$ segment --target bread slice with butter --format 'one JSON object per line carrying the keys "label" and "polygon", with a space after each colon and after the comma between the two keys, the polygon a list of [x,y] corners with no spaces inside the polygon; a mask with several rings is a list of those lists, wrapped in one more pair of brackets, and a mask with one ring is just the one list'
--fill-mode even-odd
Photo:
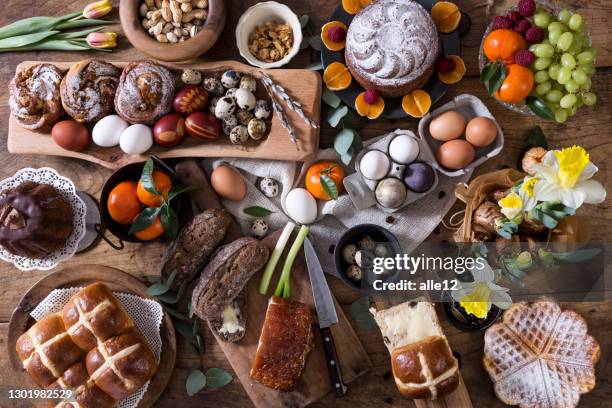
{"label": "bread slice with butter", "polygon": [[239,340],[244,336],[246,329],[247,316],[246,301],[246,287],[231,303],[225,307],[218,318],[209,320],[211,324],[218,336],[227,342],[235,342]]}

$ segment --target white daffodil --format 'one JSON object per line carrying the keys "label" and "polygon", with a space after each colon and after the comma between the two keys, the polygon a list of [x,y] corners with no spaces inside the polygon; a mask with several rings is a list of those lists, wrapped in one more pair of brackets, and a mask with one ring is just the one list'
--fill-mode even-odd
{"label": "white daffodil", "polygon": [[589,155],[582,146],[574,146],[560,150],[547,152],[541,163],[532,165],[538,179],[534,189],[536,199],[543,202],[552,201],[561,201],[565,206],[576,209],[584,203],[597,204],[604,201],[607,193],[602,184],[590,178],[599,170],[590,160]]}
{"label": "white daffodil", "polygon": [[502,213],[508,220],[515,221],[518,225],[522,222],[524,213],[534,208],[537,203],[534,188],[538,180],[532,177],[526,177],[516,191],[512,192],[505,197],[498,201]]}
{"label": "white daffodil", "polygon": [[508,293],[509,289],[497,285],[493,282],[495,275],[489,264],[483,259],[484,268],[480,268],[476,267],[471,270],[474,282],[461,282],[459,289],[452,292],[453,299],[458,302],[468,313],[473,315],[480,319],[485,319],[492,305],[494,305],[501,309],[506,309],[512,305],[512,300]]}

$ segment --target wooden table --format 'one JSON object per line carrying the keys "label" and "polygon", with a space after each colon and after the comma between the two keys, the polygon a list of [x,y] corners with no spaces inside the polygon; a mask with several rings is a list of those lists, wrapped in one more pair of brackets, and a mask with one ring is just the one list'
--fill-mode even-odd
{"label": "wooden table", "polygon": [[[463,56],[468,68],[468,74],[462,82],[452,87],[442,102],[462,93],[472,93],[484,101],[505,130],[506,144],[503,154],[477,170],[481,173],[506,166],[514,166],[530,129],[536,125],[542,126],[552,146],[557,147],[578,143],[587,148],[600,171],[597,177],[612,192],[612,166],[609,161],[612,154],[612,68],[611,32],[612,10],[609,0],[574,0],[570,3],[583,15],[599,51],[598,63],[600,67],[592,82],[599,99],[596,107],[580,109],[580,115],[564,124],[544,122],[534,117],[526,117],[506,110],[489,97],[478,80],[477,55],[480,39],[490,15],[515,1],[464,0],[456,2],[472,19],[471,31],[463,40]],[[9,155],[6,150],[6,132],[9,113],[6,87],[18,63],[25,60],[72,60],[93,56],[110,60],[127,60],[143,58],[142,54],[131,48],[126,39],[121,37],[119,46],[112,54],[40,52],[2,54],[0,69],[0,133],[0,178],[9,177],[21,168],[50,166],[74,180],[78,188],[98,197],[110,170],[82,161],[52,157]],[[240,383],[235,382],[219,390],[206,390],[191,398],[187,396],[184,385],[187,373],[200,366],[231,369],[212,336],[206,337],[206,352],[202,362],[179,337],[175,371],[170,384],[158,403],[159,407],[189,407],[252,406]],[[358,333],[373,362],[373,370],[352,384],[345,398],[336,400],[331,394],[313,405],[319,407],[350,407],[413,406],[399,396],[390,373],[389,357],[377,330]],[[612,364],[610,351],[612,347],[612,306],[605,303],[565,305],[585,315],[591,332],[601,344],[603,355],[597,367],[597,388],[582,399],[582,407],[601,407],[609,405],[612,395]],[[46,272],[20,272],[8,264],[0,263],[0,406],[27,406],[6,402],[6,390],[20,385],[12,383],[7,367],[6,344],[8,322],[12,311],[25,291],[43,276]],[[491,383],[480,364],[483,342],[482,332],[468,333],[456,330],[446,322],[445,329],[453,349],[461,355],[463,376],[475,407],[490,407],[503,406],[494,395]],[[118,267],[140,278],[156,274],[163,246],[161,242],[142,246],[127,244],[123,251],[116,251],[100,241],[94,248],[73,258],[67,265],[93,263]],[[87,0],[5,0],[0,18],[0,26],[33,15],[62,15],[87,4]],[[220,42],[200,60],[240,59],[234,41],[234,28],[241,12],[257,1],[227,0],[229,18]],[[591,218],[595,240],[612,241],[612,198],[600,205],[583,207],[580,213]],[[297,13],[310,15],[319,27],[340,2],[332,0],[285,0]],[[363,137],[372,137],[399,127],[416,128],[416,120],[406,120],[366,122],[361,132]],[[336,278],[330,277],[329,282],[340,303],[346,307],[358,297]],[[311,51],[302,51],[290,67],[304,67],[312,61]],[[321,134],[321,146],[329,147],[336,131],[324,125]],[[449,239],[451,232],[441,226],[431,235],[430,240]]]}

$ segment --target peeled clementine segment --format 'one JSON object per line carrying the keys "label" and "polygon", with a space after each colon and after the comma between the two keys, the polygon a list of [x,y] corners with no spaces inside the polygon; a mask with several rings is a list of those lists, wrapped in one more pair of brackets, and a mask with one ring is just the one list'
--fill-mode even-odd
{"label": "peeled clementine segment", "polygon": [[331,51],[338,51],[342,50],[345,46],[346,41],[345,40],[338,42],[331,40],[328,35],[329,31],[332,27],[340,27],[347,31],[347,26],[343,23],[339,21],[332,21],[325,24],[322,28],[321,36],[323,44]]}
{"label": "peeled clementine segment", "polygon": [[350,14],[356,14],[360,11],[365,7],[373,2],[373,0],[342,0],[342,5],[345,11]]}
{"label": "peeled clementine segment", "polygon": [[402,107],[405,112],[409,115],[416,118],[421,118],[427,113],[428,113],[431,107],[431,99],[430,95],[426,92],[422,90],[415,90],[409,94],[405,95],[402,100]]}
{"label": "peeled clementine segment", "polygon": [[461,19],[461,13],[457,5],[451,2],[445,1],[439,1],[432,7],[431,16],[439,31],[443,33],[451,33],[457,28]]}
{"label": "peeled clementine segment", "polygon": [[347,67],[343,64],[339,62],[334,62],[325,69],[323,76],[323,80],[329,90],[334,91],[338,91],[343,90],[349,87],[352,81],[352,77]]}
{"label": "peeled clementine segment", "polygon": [[371,120],[377,119],[383,112],[385,108],[384,98],[379,97],[375,104],[368,104],[365,99],[366,92],[361,92],[357,97],[355,101],[355,108],[360,116],[365,116]]}
{"label": "peeled clementine segment", "polygon": [[466,67],[464,62],[461,57],[454,55],[446,56],[455,62],[455,67],[453,71],[446,73],[438,73],[438,76],[441,81],[446,84],[451,85],[461,81],[466,72]]}

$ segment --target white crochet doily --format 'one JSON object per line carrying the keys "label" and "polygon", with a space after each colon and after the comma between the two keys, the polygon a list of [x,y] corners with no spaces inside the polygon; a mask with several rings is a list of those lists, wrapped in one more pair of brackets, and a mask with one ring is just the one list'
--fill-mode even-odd
{"label": "white crochet doily", "polygon": [[85,204],[77,194],[76,188],[71,180],[58,174],[53,168],[41,168],[37,169],[29,168],[25,168],[20,170],[12,177],[0,181],[0,191],[16,187],[24,182],[29,181],[53,186],[69,203],[72,209],[73,215],[73,231],[63,248],[50,254],[44,258],[39,259],[35,259],[14,255],[7,251],[4,247],[0,246],[0,259],[13,263],[15,267],[23,271],[38,269],[39,270],[48,270],[54,268],[62,261],[70,258],[76,253],[79,241],[85,236],[86,230],[86,208]]}
{"label": "white crochet doily", "polygon": [[[135,323],[138,330],[145,338],[159,363],[161,357],[162,343],[160,332],[161,324],[163,319],[164,313],[162,306],[156,301],[131,294],[114,292],[114,294],[125,309],[132,318]],[[83,288],[79,287],[73,288],[55,289],[37,305],[30,315],[37,321],[50,314],[60,312],[69,299]],[[118,402],[116,408],[136,408],[149,387],[149,381],[132,395]]]}

